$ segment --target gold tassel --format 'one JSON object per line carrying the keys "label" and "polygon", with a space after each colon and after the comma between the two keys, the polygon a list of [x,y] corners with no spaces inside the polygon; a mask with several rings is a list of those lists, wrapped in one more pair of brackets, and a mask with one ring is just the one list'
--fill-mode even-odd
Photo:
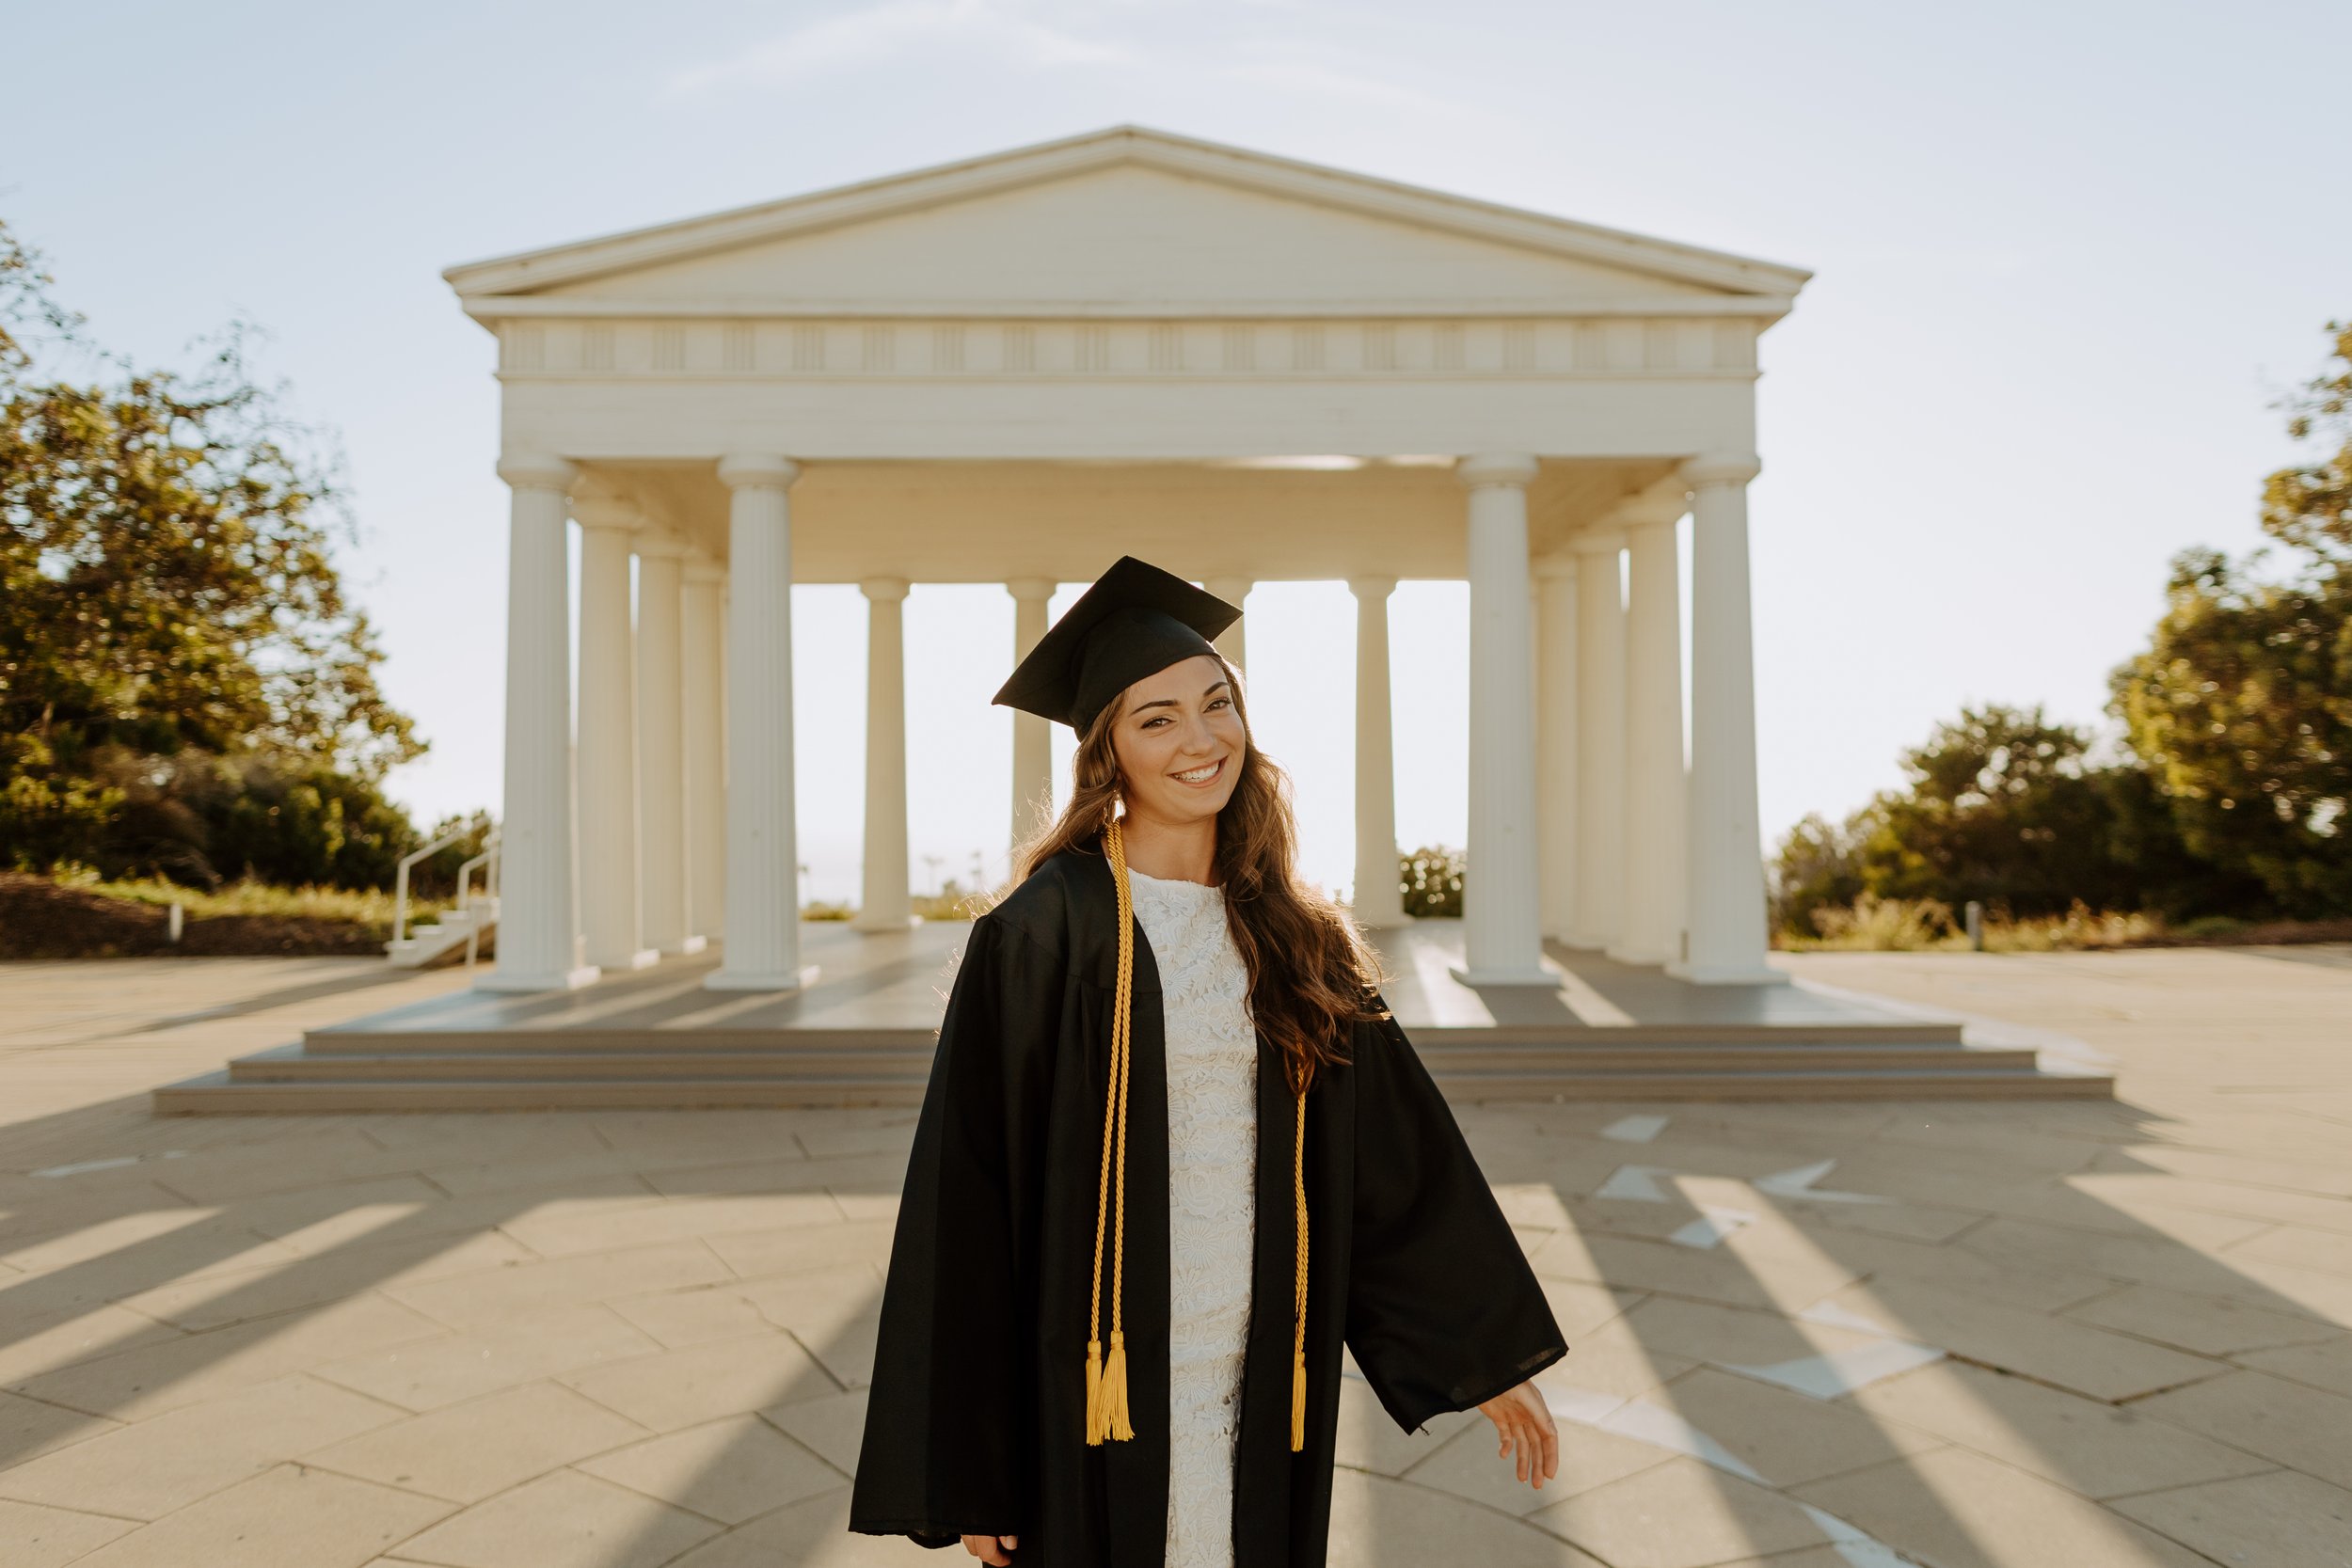
{"label": "gold tassel", "polygon": [[[1093,1272],[1087,1378],[1086,1442],[1090,1446],[1133,1439],[1127,1390],[1122,1304],[1125,1117],[1130,1071],[1132,1022],[1133,918],[1120,821],[1114,816],[1104,831],[1105,853],[1114,874],[1119,922],[1117,983],[1114,999]],[[1105,1233],[1110,1243],[1111,1333],[1107,1361],[1102,1355],[1101,1326]]]}
{"label": "gold tassel", "polygon": [[1306,1372],[1302,1350],[1295,1353],[1291,1402],[1290,1449],[1295,1452],[1303,1450],[1305,1433]]}
{"label": "gold tassel", "polygon": [[1104,1370],[1104,1404],[1110,1438],[1124,1442],[1134,1437],[1128,1403],[1126,1369],[1127,1365],[1123,1333],[1114,1329],[1108,1357]]}
{"label": "gold tassel", "polygon": [[1095,1339],[1089,1343],[1086,1375],[1087,1402],[1085,1434],[1089,1446],[1098,1446],[1103,1442],[1106,1428],[1104,1418],[1103,1383],[1104,1375],[1101,1340]]}

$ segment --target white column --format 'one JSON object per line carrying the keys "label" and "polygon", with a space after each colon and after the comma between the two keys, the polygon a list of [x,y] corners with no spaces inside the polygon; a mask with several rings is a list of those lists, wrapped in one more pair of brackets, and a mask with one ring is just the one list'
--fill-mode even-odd
{"label": "white column", "polygon": [[696,940],[723,941],[725,872],[724,617],[724,572],[714,562],[697,554],[686,562],[683,586],[684,755],[686,760],[689,928]]}
{"label": "white column", "polygon": [[1457,476],[1468,487],[1468,556],[1470,596],[1470,683],[1468,859],[1465,870],[1465,967],[1456,976],[1468,984],[1557,984],[1557,976],[1542,968],[1536,866],[1532,621],[1525,486],[1538,472],[1534,458],[1524,454],[1466,456],[1456,467]]}
{"label": "white column", "polygon": [[608,973],[646,967],[660,957],[643,941],[640,895],[634,656],[630,599],[632,537],[641,521],[634,509],[609,498],[575,498],[574,511],[582,527],[580,602],[578,792],[580,801],[583,931],[587,958]]}
{"label": "white column", "polygon": [[[1036,834],[1050,817],[1053,791],[1049,721],[1041,715],[1014,711],[1011,846],[1017,847]],[[1009,579],[1005,586],[1016,603],[1014,665],[1026,657],[1048,629],[1048,603],[1057,585],[1052,579],[1040,578]]]}
{"label": "white column", "polygon": [[1565,942],[1572,939],[1577,875],[1577,562],[1572,554],[1539,557],[1534,563],[1537,581],[1537,641],[1538,860],[1541,886],[1539,904],[1544,935]]}
{"label": "white column", "polygon": [[1356,847],[1352,911],[1359,927],[1375,929],[1405,925],[1400,884],[1401,871],[1395,827],[1393,739],[1388,601],[1397,583],[1394,578],[1359,577],[1347,580],[1358,606],[1355,757]]}
{"label": "white column", "polygon": [[866,756],[866,800],[862,905],[854,927],[863,931],[903,931],[914,922],[910,895],[906,761],[905,693],[902,609],[910,585],[902,578],[866,578],[859,586],[869,602],[868,695]]}
{"label": "white column", "polygon": [[1611,955],[1629,963],[1662,965],[1681,956],[1684,897],[1684,843],[1686,805],[1677,523],[1686,505],[1682,483],[1677,479],[1664,496],[1646,499],[1627,515],[1629,553],[1627,626],[1626,860],[1624,932]]}
{"label": "white column", "polygon": [[1579,533],[1572,542],[1578,556],[1578,651],[1577,893],[1570,942],[1581,948],[1606,948],[1618,939],[1624,922],[1625,745],[1624,622],[1619,562],[1623,530],[1613,527]]}
{"label": "white column", "polygon": [[577,473],[572,465],[558,459],[509,456],[498,470],[511,488],[503,791],[501,828],[501,913],[496,963],[477,983],[481,990],[523,992],[572,989],[594,982],[598,973],[580,959],[576,894],[567,536],[568,489]]}
{"label": "white column", "polygon": [[1688,952],[1669,972],[1700,983],[1783,983],[1788,976],[1769,966],[1765,892],[1758,816],[1746,485],[1759,469],[1754,456],[1740,454],[1701,459],[1685,466],[1682,476],[1693,486],[1692,712],[1688,852]]}
{"label": "white column", "polygon": [[704,981],[711,990],[784,991],[811,983],[815,969],[801,964],[794,777],[790,623],[791,558],[788,490],[799,466],[778,455],[730,455],[718,465],[718,478],[731,490],[726,679],[727,726],[727,838],[726,936],[722,965]]}
{"label": "white column", "polygon": [[[1214,641],[1214,644],[1226,661],[1237,671],[1246,671],[1246,618],[1235,622]],[[1250,578],[1224,576],[1206,579],[1203,585],[1207,592],[1239,608],[1246,607],[1246,601],[1254,584]]]}
{"label": "white column", "polygon": [[682,611],[684,540],[665,530],[648,530],[637,535],[636,698],[640,802],[643,941],[665,955],[700,952],[705,942],[690,926],[691,863],[687,832],[687,771]]}

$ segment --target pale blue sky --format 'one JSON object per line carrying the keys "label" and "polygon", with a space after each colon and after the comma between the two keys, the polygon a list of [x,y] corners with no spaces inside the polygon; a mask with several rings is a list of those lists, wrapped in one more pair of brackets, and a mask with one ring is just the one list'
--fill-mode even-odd
{"label": "pale blue sky", "polygon": [[[2318,366],[2326,320],[2352,314],[2352,206],[2341,194],[2341,62],[2352,47],[2352,10],[2338,4],[1656,5],[1151,0],[631,6],[574,4],[11,7],[0,33],[11,67],[0,212],[52,257],[62,293],[112,345],[157,359],[236,312],[273,333],[264,367],[294,383],[303,413],[340,428],[367,541],[348,567],[390,651],[386,683],[435,744],[394,789],[427,816],[497,800],[504,523],[488,338],[460,315],[437,273],[451,264],[1132,121],[1811,268],[1818,277],[1763,345],[1761,477],[1753,489],[1762,806],[1768,834],[1809,810],[1841,814],[1896,778],[1895,753],[1968,699],[2045,704],[2060,719],[2100,722],[2106,677],[2158,613],[2165,559],[2185,545],[2249,546],[2258,479],[2291,454],[2269,402]],[[1010,600],[992,590],[917,588],[908,612],[916,871],[1003,849],[1009,726],[986,705],[1010,640]],[[1307,672],[1351,646],[1350,600],[1336,583],[1266,590],[1251,600],[1252,686],[1262,741],[1299,775],[1311,875],[1347,879],[1350,700]],[[855,887],[864,625],[853,589],[802,591],[800,641],[847,651],[800,676],[803,856],[822,896]],[[1408,843],[1462,839],[1460,588],[1408,584],[1398,605],[1400,833]]]}

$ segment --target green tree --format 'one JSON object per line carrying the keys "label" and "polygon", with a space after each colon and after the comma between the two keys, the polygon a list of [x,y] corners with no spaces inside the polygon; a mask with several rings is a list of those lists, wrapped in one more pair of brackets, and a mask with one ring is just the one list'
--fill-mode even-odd
{"label": "green tree", "polygon": [[[240,331],[232,328],[194,375],[132,368],[97,351],[52,295],[39,259],[0,224],[0,861],[39,867],[71,856],[114,871],[153,870],[205,879],[260,863],[231,847],[251,842],[220,815],[240,813],[202,759],[225,759],[245,786],[290,810],[310,790],[342,826],[302,831],[316,852],[303,879],[360,879],[380,856],[352,857],[350,832],[364,817],[363,838],[414,834],[375,788],[387,769],[422,752],[411,721],[384,699],[374,673],[383,657],[365,617],[345,599],[331,551],[350,529],[326,466],[310,452],[310,434],[283,417],[280,394],[254,381]],[[80,377],[40,373],[52,360],[92,367]]]}
{"label": "green tree", "polygon": [[2312,461],[2274,471],[2263,484],[2260,522],[2276,545],[2238,561],[2208,548],[2183,552],[2172,563],[2167,609],[2145,650],[2114,673],[2111,702],[2192,850],[2221,868],[2256,879],[2279,913],[2323,918],[2352,912],[2352,323],[2329,323],[2331,357],[2320,374],[2286,401],[2289,435],[2320,449]]}
{"label": "green tree", "polygon": [[2175,560],[2167,607],[2148,648],[2115,673],[2112,706],[2128,727],[2133,748],[2148,764],[2188,847],[2205,860],[2252,875],[2280,913],[2311,919],[2352,912],[2352,586],[2344,564],[2313,558],[2288,581],[2265,580],[2218,552],[2196,549]]}

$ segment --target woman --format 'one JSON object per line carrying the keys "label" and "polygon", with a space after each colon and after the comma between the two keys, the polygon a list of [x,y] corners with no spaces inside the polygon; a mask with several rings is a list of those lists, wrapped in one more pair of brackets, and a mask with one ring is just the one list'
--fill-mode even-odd
{"label": "woman", "polygon": [[1557,1325],[1453,1117],[1377,993],[1375,966],[1343,911],[1298,880],[1286,777],[1251,746],[1237,681],[1211,643],[1239,610],[1156,567],[1122,558],[1043,637],[995,700],[1071,724],[1080,736],[1070,805],[1020,859],[1018,886],[975,925],[951,993],[913,1148],[891,1259],[850,1526],[1025,1568],[1266,1568],[1325,1562],[1343,1342],[1389,1414],[1409,1432],[1444,1411],[1481,1408],[1521,1480],[1540,1488],[1558,1465],[1555,1430],[1531,1377],[1565,1353]]}

